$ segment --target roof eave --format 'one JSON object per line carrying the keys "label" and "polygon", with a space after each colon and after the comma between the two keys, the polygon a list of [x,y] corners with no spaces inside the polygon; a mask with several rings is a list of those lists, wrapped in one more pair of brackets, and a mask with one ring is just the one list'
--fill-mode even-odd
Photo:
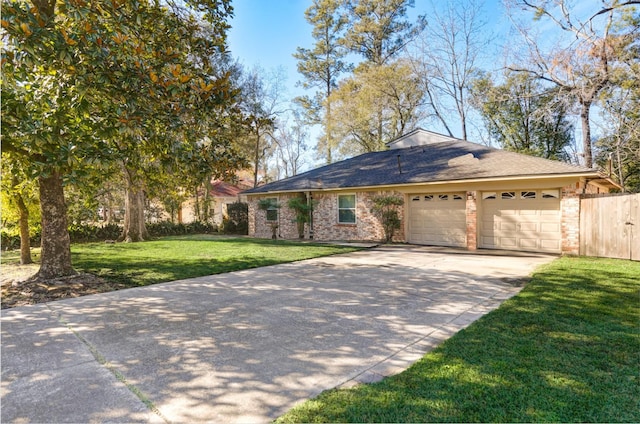
{"label": "roof eave", "polygon": [[572,178],[596,178],[600,179],[603,177],[595,170],[593,171],[567,173],[541,174],[534,174],[515,176],[485,177],[485,178],[460,179],[433,181],[392,184],[387,184],[364,186],[353,186],[325,188],[307,188],[283,190],[271,190],[252,193],[241,193],[249,196],[256,195],[296,193],[304,192],[341,191],[366,190],[388,188],[431,185],[471,183],[482,182],[507,181],[537,179]]}

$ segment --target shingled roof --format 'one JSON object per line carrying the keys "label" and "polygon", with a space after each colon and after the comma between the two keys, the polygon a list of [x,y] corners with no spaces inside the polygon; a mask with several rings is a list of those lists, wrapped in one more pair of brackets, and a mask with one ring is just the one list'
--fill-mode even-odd
{"label": "shingled roof", "polygon": [[[307,191],[413,184],[513,177],[559,176],[571,174],[578,174],[586,176],[598,176],[596,170],[552,160],[501,150],[470,142],[438,135],[419,129],[411,133],[416,140],[431,137],[437,141],[420,141],[415,146],[405,142],[405,136],[401,137],[402,143],[388,143],[392,148],[385,151],[367,153],[322,167],[285,179],[267,184],[244,192],[246,194],[274,192]],[[398,148],[397,145],[410,147]]]}

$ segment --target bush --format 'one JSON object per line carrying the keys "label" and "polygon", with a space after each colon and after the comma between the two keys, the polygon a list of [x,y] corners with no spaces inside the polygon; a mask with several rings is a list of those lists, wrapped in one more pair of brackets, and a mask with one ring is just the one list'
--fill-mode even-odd
{"label": "bush", "polygon": [[3,250],[9,250],[18,249],[20,246],[20,240],[19,231],[17,227],[12,228],[4,228],[0,229],[0,242]]}
{"label": "bush", "polygon": [[[2,250],[11,250],[20,248],[20,234],[18,226],[12,226],[10,227],[4,227],[0,229],[0,242]],[[39,222],[31,225],[29,229],[30,235],[30,243],[32,247],[39,246],[41,241],[41,227]]]}
{"label": "bush", "polygon": [[88,242],[92,241],[115,240],[119,237],[122,231],[122,228],[116,224],[106,224],[101,226],[88,224],[73,224],[69,226],[69,234],[72,242]]}
{"label": "bush", "polygon": [[155,223],[147,224],[146,227],[150,236],[155,237],[176,235],[195,234],[200,234],[216,232],[218,228],[208,223],[204,223],[197,221],[187,224],[177,223],[173,223],[170,221],[162,221]]}
{"label": "bush", "polygon": [[221,231],[227,234],[233,234],[248,235],[248,204],[241,202],[234,202],[234,203],[227,205],[227,212],[228,216],[225,217],[222,222]]}
{"label": "bush", "polygon": [[[116,240],[122,232],[122,228],[115,224],[96,225],[84,224],[71,224],[68,228],[71,242],[84,242],[110,240]],[[16,225],[15,227],[5,227],[0,230],[2,249],[5,250],[20,249],[20,240],[19,229]],[[40,246],[41,241],[41,230],[40,223],[30,225],[30,242],[32,247]]]}
{"label": "bush", "polygon": [[79,242],[97,241],[110,240],[116,240],[122,232],[122,228],[116,224],[95,225],[89,224],[71,224],[69,227],[69,236],[72,242],[78,243]]}
{"label": "bush", "polygon": [[[95,225],[87,224],[72,224],[68,227],[71,242],[89,242],[109,240],[117,240],[122,232],[122,227],[116,224]],[[199,222],[195,222],[188,224],[176,224],[166,221],[146,225],[149,234],[154,237],[190,234],[199,234],[217,232],[217,228],[213,225]],[[20,242],[19,227],[10,227],[0,228],[1,246],[3,250],[11,250],[20,248]],[[30,226],[30,239],[32,247],[39,246],[41,241],[41,228],[39,223]]]}
{"label": "bush", "polygon": [[384,242],[389,243],[392,241],[395,230],[400,229],[401,223],[399,216],[398,208],[403,205],[404,201],[401,197],[392,195],[390,196],[381,196],[373,198],[373,206],[370,211],[378,218],[383,227],[385,239]]}

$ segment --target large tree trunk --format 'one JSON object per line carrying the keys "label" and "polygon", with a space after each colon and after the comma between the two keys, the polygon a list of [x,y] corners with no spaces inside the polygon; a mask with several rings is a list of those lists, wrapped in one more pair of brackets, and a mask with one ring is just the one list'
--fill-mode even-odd
{"label": "large tree trunk", "polygon": [[70,242],[67,220],[67,210],[64,198],[62,179],[58,172],[54,172],[48,177],[39,177],[39,186],[42,230],[41,241],[41,263],[39,271],[34,277],[38,279],[48,280],[54,278],[76,274],[72,267],[71,261]]}
{"label": "large tree trunk", "polygon": [[135,172],[125,168],[124,173],[126,186],[125,191],[125,208],[124,227],[121,235],[118,241],[133,242],[143,241],[149,238],[148,233],[146,229],[144,217],[144,192],[139,179],[135,176]]}
{"label": "large tree trunk", "polygon": [[20,245],[21,254],[20,259],[20,264],[29,264],[33,263],[30,252],[29,216],[29,211],[20,193],[15,193],[14,196],[19,212]]}
{"label": "large tree trunk", "polygon": [[591,134],[590,131],[590,118],[589,120],[591,102],[581,101],[581,109],[580,113],[582,133],[583,148],[585,161],[585,166],[589,168],[593,167],[592,156]]}
{"label": "large tree trunk", "polygon": [[211,191],[212,187],[211,180],[211,176],[207,176],[203,184],[204,188],[203,199],[203,216],[201,222],[208,223],[211,217]]}

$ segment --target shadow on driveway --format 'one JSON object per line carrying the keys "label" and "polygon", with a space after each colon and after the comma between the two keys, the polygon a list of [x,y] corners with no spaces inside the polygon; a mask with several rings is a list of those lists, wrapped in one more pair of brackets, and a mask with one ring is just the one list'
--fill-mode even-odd
{"label": "shadow on driveway", "polygon": [[121,421],[138,422],[267,422],[279,416],[295,404],[330,388],[374,381],[403,370],[443,340],[491,310],[519,291],[518,282],[539,265],[555,258],[548,255],[508,255],[493,252],[489,255],[463,253],[454,249],[407,246],[387,246],[347,254],[218,275],[209,276],[2,311],[2,421],[87,422]]}

